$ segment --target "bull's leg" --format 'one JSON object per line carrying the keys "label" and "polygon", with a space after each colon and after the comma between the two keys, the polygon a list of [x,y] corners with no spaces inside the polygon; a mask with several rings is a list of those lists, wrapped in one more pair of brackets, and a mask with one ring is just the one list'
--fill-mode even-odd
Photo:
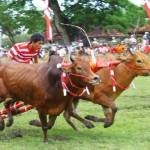
{"label": "bull's leg", "polygon": [[48,139],[47,132],[48,128],[47,123],[47,116],[39,112],[37,113],[39,113],[39,117],[40,119],[43,132],[44,136],[43,142],[46,143],[48,143]]}
{"label": "bull's leg", "polygon": [[15,101],[11,98],[7,98],[4,103],[4,106],[7,112],[8,119],[7,120],[6,126],[8,127],[12,125],[13,123],[13,116],[11,110],[9,109],[10,107],[14,102]]}
{"label": "bull's leg", "polygon": [[63,115],[66,121],[74,130],[78,131],[78,129],[77,128],[71,120],[71,114],[69,114],[69,113],[66,109],[64,113],[63,114]]}
{"label": "bull's leg", "polygon": [[[49,130],[50,129],[53,127],[53,126],[57,117],[58,116],[50,116],[49,114],[49,121],[47,125]],[[33,126],[39,127],[43,126],[41,124],[41,121],[39,120],[32,120],[28,122],[30,123],[29,124]]]}
{"label": "bull's leg", "polygon": [[29,121],[29,124],[33,126],[40,127],[41,127],[41,123],[40,120],[33,120]]}
{"label": "bull's leg", "polygon": [[104,112],[106,119],[105,117],[104,124],[105,129],[106,128],[112,125],[114,121],[115,114],[117,111],[116,105],[115,104],[112,99],[111,99],[105,95],[100,95],[102,96],[95,99],[95,100],[98,104],[102,105],[105,111]]}
{"label": "bull's leg", "polygon": [[56,115],[54,116],[49,115],[48,130],[49,129],[50,129],[54,126],[57,116]]}
{"label": "bull's leg", "polygon": [[92,115],[86,115],[85,118],[94,122],[104,122],[105,120],[105,118],[100,118],[96,116]]}
{"label": "bull's leg", "polygon": [[[114,121],[115,115],[117,111],[117,109],[114,103],[113,109],[107,108],[108,107],[103,107],[105,118],[104,123],[105,121],[104,127],[106,128],[112,125]],[[112,110],[113,110],[113,111],[112,112]]]}
{"label": "bull's leg", "polygon": [[77,106],[76,101],[74,101],[70,103],[65,111],[63,115],[64,115],[65,120],[67,121],[70,126],[71,124],[71,126],[74,130],[78,131],[78,130],[74,124],[71,120],[71,117],[73,117],[81,122],[88,128],[93,128],[94,126],[91,122],[83,118],[76,112],[76,108]]}
{"label": "bull's leg", "polygon": [[74,101],[70,101],[70,104],[69,102],[63,114],[64,118],[69,125],[75,130],[78,131],[77,127],[75,126],[71,119],[72,113],[70,113],[74,110],[72,109],[76,109],[77,106],[79,101],[74,99]]}
{"label": "bull's leg", "polygon": [[94,128],[95,126],[89,121],[83,118],[78,114],[76,112],[72,112],[71,116],[72,114],[72,118],[73,117],[80,121],[81,122],[88,128]]}
{"label": "bull's leg", "polygon": [[4,130],[5,126],[5,124],[4,120],[0,115],[0,129],[1,131]]}

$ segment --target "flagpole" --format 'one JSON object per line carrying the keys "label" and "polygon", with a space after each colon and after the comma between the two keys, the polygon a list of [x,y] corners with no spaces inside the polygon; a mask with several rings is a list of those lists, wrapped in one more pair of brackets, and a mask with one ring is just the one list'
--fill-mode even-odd
{"label": "flagpole", "polygon": [[137,20],[137,23],[134,30],[133,34],[136,35],[137,29],[138,29],[141,18],[140,15]]}
{"label": "flagpole", "polygon": [[53,13],[52,12],[52,11],[49,6],[49,0],[33,0],[32,2],[35,7],[36,7],[38,11],[43,11],[45,22],[46,26],[45,37],[47,41],[52,41],[52,37],[53,39],[52,34],[52,25],[51,21]]}
{"label": "flagpole", "polygon": [[2,47],[2,27],[0,25],[0,47]]}

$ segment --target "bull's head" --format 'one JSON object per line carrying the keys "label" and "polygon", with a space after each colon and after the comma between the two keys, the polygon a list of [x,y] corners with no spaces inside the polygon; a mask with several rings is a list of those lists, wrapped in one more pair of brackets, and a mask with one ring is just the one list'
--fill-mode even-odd
{"label": "bull's head", "polygon": [[137,75],[145,76],[150,75],[150,58],[145,54],[141,52],[137,51],[136,53],[129,53],[131,54],[126,57],[120,59],[125,62],[125,63],[131,71]]}
{"label": "bull's head", "polygon": [[88,57],[83,56],[77,57],[72,57],[71,55],[70,61],[71,59],[71,64],[68,65],[63,67],[63,64],[62,67],[63,71],[68,74],[69,74],[71,79],[75,82],[78,82],[78,85],[81,86],[85,86],[85,84],[92,84],[94,85],[99,83],[100,81],[100,77],[94,73],[93,72],[91,69],[90,65],[90,61]]}

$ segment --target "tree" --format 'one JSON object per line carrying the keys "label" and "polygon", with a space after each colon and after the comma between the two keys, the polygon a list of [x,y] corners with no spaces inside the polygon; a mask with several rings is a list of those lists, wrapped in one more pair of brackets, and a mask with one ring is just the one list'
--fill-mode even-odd
{"label": "tree", "polygon": [[[45,30],[42,30],[44,25],[44,21],[41,14],[38,11],[37,12],[33,6],[29,8],[25,7],[25,0],[18,0],[20,1],[15,0],[9,1],[11,0],[1,0],[0,7],[0,16],[1,20],[0,25],[2,28],[4,34],[8,35],[12,43],[16,43],[15,42],[14,36],[23,32],[26,30],[30,33],[39,31],[43,32]],[[28,2],[30,2],[29,0]]]}
{"label": "tree", "polygon": [[137,16],[141,16],[140,24],[142,25],[144,22],[144,18],[145,14],[143,8],[139,7],[136,6],[132,4],[127,0],[122,1],[116,0],[79,0],[79,1],[75,3],[70,3],[73,1],[69,0],[65,0],[64,6],[65,10],[63,12],[69,19],[73,24],[77,24],[81,26],[87,30],[88,31],[98,26],[102,29],[105,30],[114,28],[119,30],[123,32],[127,32],[130,28],[134,28],[134,27],[137,23]]}
{"label": "tree", "polygon": [[69,37],[69,33],[67,33],[67,31],[65,27],[61,26],[60,22],[61,23],[62,22],[66,23],[67,19],[68,21],[67,17],[63,16],[59,5],[57,0],[49,0],[49,5],[52,9],[53,10],[55,15],[54,16],[54,22],[56,26],[54,27],[58,28],[58,29],[62,36],[66,45],[69,45],[71,41],[71,39]]}
{"label": "tree", "polygon": [[[93,30],[93,28],[98,27],[106,31],[112,29],[117,29],[123,32],[127,32],[131,28],[135,28],[138,18],[137,16],[140,16],[140,21],[139,25],[144,24],[145,13],[142,7],[138,7],[132,4],[127,0],[119,1],[121,0],[77,0],[79,1],[71,0],[65,0],[62,6],[59,5],[58,0],[49,0],[50,6],[54,12],[55,16],[53,21],[56,26],[61,34],[66,44],[70,44],[70,37],[73,37],[72,34],[75,35],[77,32],[71,28],[65,28],[65,26],[60,25],[60,22],[69,23],[74,24],[80,26],[87,31]],[[45,28],[45,23],[43,17],[43,13],[36,10],[32,3],[32,0],[0,0],[0,16],[1,20],[0,25],[2,28],[4,33],[9,36],[12,42],[14,42],[14,36],[21,33],[26,30],[30,34],[34,32],[44,32]]]}

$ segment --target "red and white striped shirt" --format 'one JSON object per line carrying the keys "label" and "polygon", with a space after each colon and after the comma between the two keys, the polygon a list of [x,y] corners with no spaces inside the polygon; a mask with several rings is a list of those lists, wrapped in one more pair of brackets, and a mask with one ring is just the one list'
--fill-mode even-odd
{"label": "red and white striped shirt", "polygon": [[33,50],[29,48],[29,42],[25,42],[21,43],[18,43],[13,46],[8,53],[8,57],[9,57],[13,60],[19,63],[30,63],[31,59],[36,56],[38,55],[39,50],[35,51],[33,51]]}

